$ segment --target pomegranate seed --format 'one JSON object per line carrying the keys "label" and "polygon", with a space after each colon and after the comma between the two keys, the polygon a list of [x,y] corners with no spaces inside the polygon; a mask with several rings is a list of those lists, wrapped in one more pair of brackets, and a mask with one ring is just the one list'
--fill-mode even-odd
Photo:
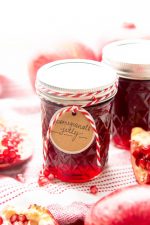
{"label": "pomegranate seed", "polygon": [[3,138],[3,140],[1,142],[3,146],[7,146],[8,144],[8,139],[7,138]]}
{"label": "pomegranate seed", "polygon": [[0,225],[4,224],[3,223],[3,219],[4,218],[0,217]]}
{"label": "pomegranate seed", "polygon": [[90,188],[90,193],[93,194],[97,194],[98,193],[98,189],[96,185],[92,185]]}
{"label": "pomegranate seed", "polygon": [[50,181],[54,180],[54,175],[53,174],[49,174],[48,178]]}
{"label": "pomegranate seed", "polygon": [[134,151],[132,155],[137,159],[138,158],[139,159],[143,157],[143,153],[138,151]]}
{"label": "pomegranate seed", "polygon": [[9,152],[8,150],[4,150],[3,153],[4,156],[8,156]]}
{"label": "pomegranate seed", "polygon": [[135,162],[137,167],[138,165],[139,167],[139,163],[140,159],[138,158],[136,158]]}
{"label": "pomegranate seed", "polygon": [[146,160],[150,161],[150,154],[146,154],[145,157]]}
{"label": "pomegranate seed", "polygon": [[146,169],[149,170],[150,170],[150,161],[147,161],[146,164]]}
{"label": "pomegranate seed", "polygon": [[23,225],[28,225],[33,223],[28,223],[28,220],[24,222]]}
{"label": "pomegranate seed", "polygon": [[22,214],[21,213],[18,217],[18,221],[20,221],[24,223],[26,221],[28,221],[26,215]]}
{"label": "pomegranate seed", "polygon": [[141,150],[142,152],[146,154],[149,153],[150,153],[150,145],[146,146],[143,146]]}
{"label": "pomegranate seed", "polygon": [[150,174],[147,175],[147,180],[146,184],[150,184]]}
{"label": "pomegranate seed", "polygon": [[45,168],[43,172],[44,176],[47,177],[50,175],[50,172],[48,168]]}
{"label": "pomegranate seed", "polygon": [[144,160],[143,158],[139,160],[139,166],[143,168],[144,170],[146,167],[146,163],[145,158]]}
{"label": "pomegranate seed", "polygon": [[10,222],[13,223],[17,221],[18,221],[18,214],[13,214],[10,218]]}
{"label": "pomegranate seed", "polygon": [[136,158],[137,158],[139,153],[138,151],[135,151],[131,154]]}
{"label": "pomegranate seed", "polygon": [[5,156],[4,159],[5,163],[9,163],[10,159],[10,157],[9,156]]}
{"label": "pomegranate seed", "polygon": [[40,176],[38,180],[38,182],[39,186],[43,186],[49,184],[50,183],[49,179],[43,176]]}
{"label": "pomegranate seed", "polygon": [[25,182],[25,176],[24,178],[23,174],[17,174],[16,177],[17,180],[23,183]]}
{"label": "pomegranate seed", "polygon": [[15,151],[11,151],[10,153],[9,151],[9,157],[13,159],[16,157],[16,152]]}

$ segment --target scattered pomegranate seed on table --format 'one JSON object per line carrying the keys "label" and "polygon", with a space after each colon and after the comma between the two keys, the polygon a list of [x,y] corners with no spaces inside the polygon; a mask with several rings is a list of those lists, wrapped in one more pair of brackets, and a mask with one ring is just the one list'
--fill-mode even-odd
{"label": "scattered pomegranate seed on table", "polygon": [[23,174],[17,174],[16,176],[16,180],[21,181],[19,182],[23,183],[25,182],[25,178]]}
{"label": "scattered pomegranate seed on table", "polygon": [[50,170],[47,168],[42,168],[44,169],[40,171],[40,173],[38,181],[39,186],[43,186],[53,182],[55,177],[54,176],[51,172],[50,174]]}
{"label": "scattered pomegranate seed on table", "polygon": [[98,192],[98,187],[96,185],[92,185],[90,188],[90,193],[93,194],[97,194]]}

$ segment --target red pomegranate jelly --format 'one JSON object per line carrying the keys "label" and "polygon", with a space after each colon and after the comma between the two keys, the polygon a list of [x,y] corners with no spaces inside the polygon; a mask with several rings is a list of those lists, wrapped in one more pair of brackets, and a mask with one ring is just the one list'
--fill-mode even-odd
{"label": "red pomegranate jelly", "polygon": [[37,75],[36,88],[37,92],[41,99],[42,125],[44,163],[44,167],[47,172],[54,175],[54,177],[67,182],[84,182],[89,180],[100,174],[104,167],[108,157],[108,153],[110,138],[110,129],[112,100],[117,90],[116,86],[117,78],[116,73],[111,69],[98,62],[90,60],[60,60],[46,65],[40,68]]}
{"label": "red pomegranate jelly", "polygon": [[134,127],[140,127],[146,130],[150,130],[150,41],[146,40],[133,40],[131,41],[123,41],[115,42],[105,47],[103,53],[103,61],[114,68],[117,72],[119,76],[119,80],[118,91],[115,97],[112,108],[112,140],[117,147],[125,149],[130,149],[130,141],[131,129]]}

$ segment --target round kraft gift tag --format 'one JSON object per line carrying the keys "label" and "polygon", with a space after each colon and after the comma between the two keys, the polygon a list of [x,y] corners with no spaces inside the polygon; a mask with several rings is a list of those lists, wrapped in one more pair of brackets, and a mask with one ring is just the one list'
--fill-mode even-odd
{"label": "round kraft gift tag", "polygon": [[78,111],[75,114],[71,111],[66,111],[62,113],[61,112],[67,108],[63,108],[55,113],[50,122],[55,121],[51,128],[50,133],[50,138],[54,146],[55,146],[61,151],[66,153],[73,154],[79,153],[87,149],[92,143],[95,135],[92,127],[90,123],[90,120],[94,121],[93,120],[92,116],[85,110],[83,111],[87,112],[87,113],[89,117],[89,121],[86,117],[82,112]]}

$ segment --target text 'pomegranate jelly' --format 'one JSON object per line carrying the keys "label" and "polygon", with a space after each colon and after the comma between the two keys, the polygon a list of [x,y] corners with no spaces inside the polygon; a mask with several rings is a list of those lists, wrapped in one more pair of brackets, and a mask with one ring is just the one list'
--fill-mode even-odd
{"label": "text 'pomegranate jelly'", "polygon": [[103,62],[108,65],[115,69],[119,76],[119,80],[118,91],[113,103],[112,112],[112,139],[115,145],[120,148],[129,149],[130,147],[130,141],[131,129],[134,127],[140,127],[146,130],[150,130],[150,40],[123,40],[107,45],[103,50]]}
{"label": "text 'pomegranate jelly'", "polygon": [[36,83],[36,90],[41,99],[42,125],[43,146],[44,162],[44,167],[48,174],[53,174],[53,176],[63,181],[70,182],[84,182],[89,180],[100,174],[107,160],[110,137],[110,125],[111,115],[110,115],[112,100],[117,91],[117,75],[112,69],[96,61],[88,60],[73,59],[71,60],[60,60],[45,65],[38,71]]}

